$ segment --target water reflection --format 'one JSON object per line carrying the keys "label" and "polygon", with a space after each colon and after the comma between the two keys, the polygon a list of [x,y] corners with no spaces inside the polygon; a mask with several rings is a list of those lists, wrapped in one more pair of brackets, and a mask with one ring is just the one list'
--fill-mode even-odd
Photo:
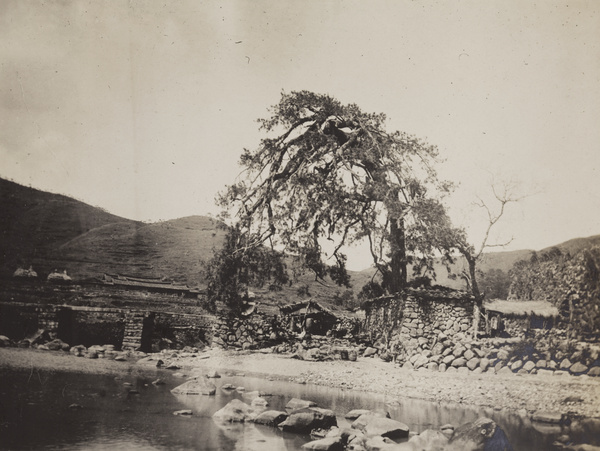
{"label": "water reflection", "polygon": [[[408,424],[411,430],[417,432],[451,423],[457,425],[485,416],[491,417],[505,430],[516,450],[550,450],[552,440],[561,432],[560,428],[532,425],[528,419],[509,412],[470,408],[454,404],[431,403],[410,399],[399,399],[345,390],[244,377],[225,377],[214,380],[218,388],[216,396],[174,396],[169,390],[185,381],[164,370],[147,370],[144,374],[132,373],[121,378],[57,372],[0,372],[0,449],[131,450],[248,450],[252,451],[299,450],[310,437],[282,432],[275,428],[251,424],[218,424],[212,420],[212,414],[236,397],[250,403],[251,398],[238,391],[221,389],[224,384],[246,387],[246,392],[257,390],[273,394],[268,397],[269,409],[284,410],[287,402],[293,397],[313,400],[320,406],[332,409],[337,413],[339,426],[349,425],[342,415],[356,408],[372,409],[385,408],[393,418]],[[173,411],[191,408],[193,417],[174,416]],[[158,377],[165,379],[166,385],[156,386],[150,383]]]}

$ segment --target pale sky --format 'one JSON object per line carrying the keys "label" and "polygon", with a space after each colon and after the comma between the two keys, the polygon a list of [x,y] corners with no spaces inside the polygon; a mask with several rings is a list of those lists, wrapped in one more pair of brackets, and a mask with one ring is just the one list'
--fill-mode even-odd
{"label": "pale sky", "polygon": [[[267,108],[278,102],[281,91],[306,90],[332,95],[344,103],[356,103],[366,112],[386,112],[389,131],[400,130],[416,135],[438,146],[446,162],[438,167],[442,176],[461,184],[449,202],[454,223],[467,227],[474,242],[480,241],[486,214],[470,204],[479,196],[488,197],[491,180],[516,183],[516,194],[529,196],[509,208],[492,239],[502,241],[515,237],[507,249],[538,249],[576,237],[600,234],[600,1],[503,0],[487,1],[210,1],[51,1],[1,0],[0,5],[0,176],[40,189],[68,195],[126,218],[152,221],[218,213],[213,197],[238,175],[237,161],[244,147],[255,148],[261,137],[255,119],[268,116]],[[357,270],[369,264],[350,262]]]}

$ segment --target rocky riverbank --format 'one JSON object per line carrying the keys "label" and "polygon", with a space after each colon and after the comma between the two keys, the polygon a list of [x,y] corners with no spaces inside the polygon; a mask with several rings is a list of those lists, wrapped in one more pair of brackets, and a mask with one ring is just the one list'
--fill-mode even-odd
{"label": "rocky riverbank", "polygon": [[[125,371],[141,371],[145,368],[161,366],[184,372],[196,369],[243,372],[254,376],[385,394],[390,402],[403,397],[407,397],[439,402],[449,402],[500,409],[509,409],[530,416],[544,412],[552,412],[560,416],[600,418],[600,379],[586,376],[531,374],[505,374],[462,372],[442,373],[424,369],[416,370],[403,368],[378,358],[360,357],[356,360],[308,361],[291,358],[292,354],[276,354],[266,351],[225,351],[218,349],[209,349],[197,352],[169,351],[146,355],[142,353],[110,353],[104,358],[86,358],[62,351],[47,351],[28,349],[0,348],[0,367],[56,369],[104,374]],[[124,361],[114,360],[125,356]]]}

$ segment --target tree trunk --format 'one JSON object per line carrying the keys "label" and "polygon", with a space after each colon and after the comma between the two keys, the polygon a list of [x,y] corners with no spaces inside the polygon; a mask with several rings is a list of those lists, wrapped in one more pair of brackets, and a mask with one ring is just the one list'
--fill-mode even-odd
{"label": "tree trunk", "polygon": [[387,288],[391,294],[401,291],[406,285],[407,281],[407,267],[405,234],[404,223],[403,219],[392,219],[390,222],[390,250],[391,254],[390,265],[390,272],[387,283]]}
{"label": "tree trunk", "polygon": [[469,274],[471,282],[471,291],[474,298],[473,319],[472,334],[473,338],[477,338],[477,334],[479,330],[479,326],[481,317],[482,304],[483,298],[479,290],[476,275],[476,260],[473,256],[469,255],[465,255],[468,263],[469,269]]}

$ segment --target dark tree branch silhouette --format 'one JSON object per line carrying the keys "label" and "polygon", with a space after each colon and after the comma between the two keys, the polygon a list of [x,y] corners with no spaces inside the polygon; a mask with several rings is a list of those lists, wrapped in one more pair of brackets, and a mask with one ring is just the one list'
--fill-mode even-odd
{"label": "dark tree branch silhouette", "polygon": [[[439,199],[452,187],[449,183],[439,181],[434,167],[438,154],[437,148],[403,132],[387,132],[384,127],[385,115],[364,113],[354,104],[344,105],[330,96],[302,91],[282,94],[280,102],[272,108],[270,118],[259,120],[261,128],[269,137],[263,139],[255,151],[244,150],[240,162],[244,169],[237,181],[221,194],[219,202],[233,217],[242,235],[249,237],[236,252],[243,253],[254,247],[267,244],[299,259],[321,280],[327,275],[340,284],[349,285],[344,246],[365,240],[369,243],[373,263],[382,277],[382,284],[387,292],[397,292],[406,284],[408,264],[421,268],[430,268],[436,245],[431,239],[438,227],[437,222],[446,213]],[[323,241],[332,242],[332,264],[326,264]]]}

